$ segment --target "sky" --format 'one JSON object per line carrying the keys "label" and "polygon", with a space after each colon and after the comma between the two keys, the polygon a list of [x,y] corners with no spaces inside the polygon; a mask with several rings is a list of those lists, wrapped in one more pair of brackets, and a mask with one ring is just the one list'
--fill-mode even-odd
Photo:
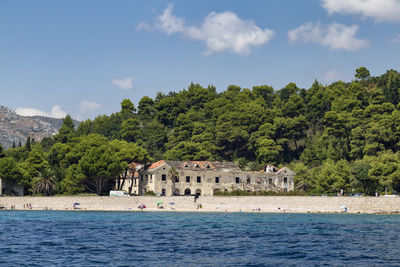
{"label": "sky", "polygon": [[220,93],[232,84],[247,88],[264,84],[272,86],[277,90],[292,82],[307,90],[316,79],[325,85],[337,80],[350,81],[354,78],[355,69],[361,66],[367,67],[373,76],[382,74],[389,69],[400,69],[400,0],[298,0],[238,1],[234,0],[202,1],[121,0],[117,1],[89,0],[82,1],[74,0],[63,1],[41,0],[0,0],[0,104],[16,110],[20,115],[42,115],[61,118],[68,114],[76,119],[81,120],[119,111],[121,99],[128,98],[136,105],[143,96],[155,97],[157,92],[179,91],[188,87],[191,82],[205,86],[214,85]]}

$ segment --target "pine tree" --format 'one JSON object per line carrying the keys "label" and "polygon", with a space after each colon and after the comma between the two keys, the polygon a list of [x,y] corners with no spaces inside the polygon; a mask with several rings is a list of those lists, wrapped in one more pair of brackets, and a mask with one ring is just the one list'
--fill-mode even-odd
{"label": "pine tree", "polygon": [[30,136],[28,136],[25,146],[26,151],[31,151],[31,140]]}

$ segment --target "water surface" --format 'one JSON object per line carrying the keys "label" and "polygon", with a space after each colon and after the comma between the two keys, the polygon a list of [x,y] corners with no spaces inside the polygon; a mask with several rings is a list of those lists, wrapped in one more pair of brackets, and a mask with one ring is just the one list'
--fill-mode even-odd
{"label": "water surface", "polygon": [[95,212],[52,211],[0,211],[0,266],[7,266],[131,266],[273,266],[278,265],[293,266],[350,265],[369,266],[374,265],[399,266],[400,230],[400,215],[307,214],[226,213]]}

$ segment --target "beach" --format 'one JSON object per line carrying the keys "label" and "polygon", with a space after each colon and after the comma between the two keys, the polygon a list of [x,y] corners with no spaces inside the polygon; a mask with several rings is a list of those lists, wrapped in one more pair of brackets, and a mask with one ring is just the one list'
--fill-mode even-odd
{"label": "beach", "polygon": [[[400,197],[395,196],[367,197],[351,197],[291,196],[242,196],[238,197],[226,196],[200,197],[196,199],[192,196],[161,197],[143,196],[117,197],[101,196],[64,196],[42,197],[0,197],[0,206],[5,209],[26,210],[64,210],[87,211],[157,211],[180,212],[270,212],[274,213],[278,212],[283,213],[339,213],[343,212],[352,213],[381,214],[400,213]],[[142,204],[147,207],[141,209],[137,208]]]}

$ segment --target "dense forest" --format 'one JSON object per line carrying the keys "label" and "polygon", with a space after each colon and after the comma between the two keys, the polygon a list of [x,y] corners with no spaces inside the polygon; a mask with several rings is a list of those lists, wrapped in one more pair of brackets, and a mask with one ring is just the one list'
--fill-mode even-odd
{"label": "dense forest", "polygon": [[381,76],[371,77],[368,69],[362,67],[356,70],[354,80],[350,82],[337,81],[326,86],[315,80],[309,89],[299,88],[292,82],[278,91],[267,85],[254,86],[250,89],[232,85],[219,94],[214,86],[203,87],[193,83],[185,90],[165,94],[158,92],[154,99],[146,96],[139,100],[137,108],[130,99],[122,99],[120,111],[110,115],[101,115],[92,120],[83,121],[76,130],[70,116],[66,117],[58,135],[38,142],[28,139],[23,146],[17,145],[7,150],[0,149],[0,175],[9,183],[15,183],[24,186],[25,194],[69,194],[89,192],[101,194],[110,189],[110,181],[126,173],[129,161],[144,162],[161,159],[176,160],[202,160],[233,161],[244,170],[260,170],[264,164],[271,163],[281,166],[287,166],[297,173],[295,180],[296,191],[308,194],[336,193],[342,189],[349,194],[359,192],[370,195],[380,192],[396,192],[400,190],[400,72],[391,69]]}

